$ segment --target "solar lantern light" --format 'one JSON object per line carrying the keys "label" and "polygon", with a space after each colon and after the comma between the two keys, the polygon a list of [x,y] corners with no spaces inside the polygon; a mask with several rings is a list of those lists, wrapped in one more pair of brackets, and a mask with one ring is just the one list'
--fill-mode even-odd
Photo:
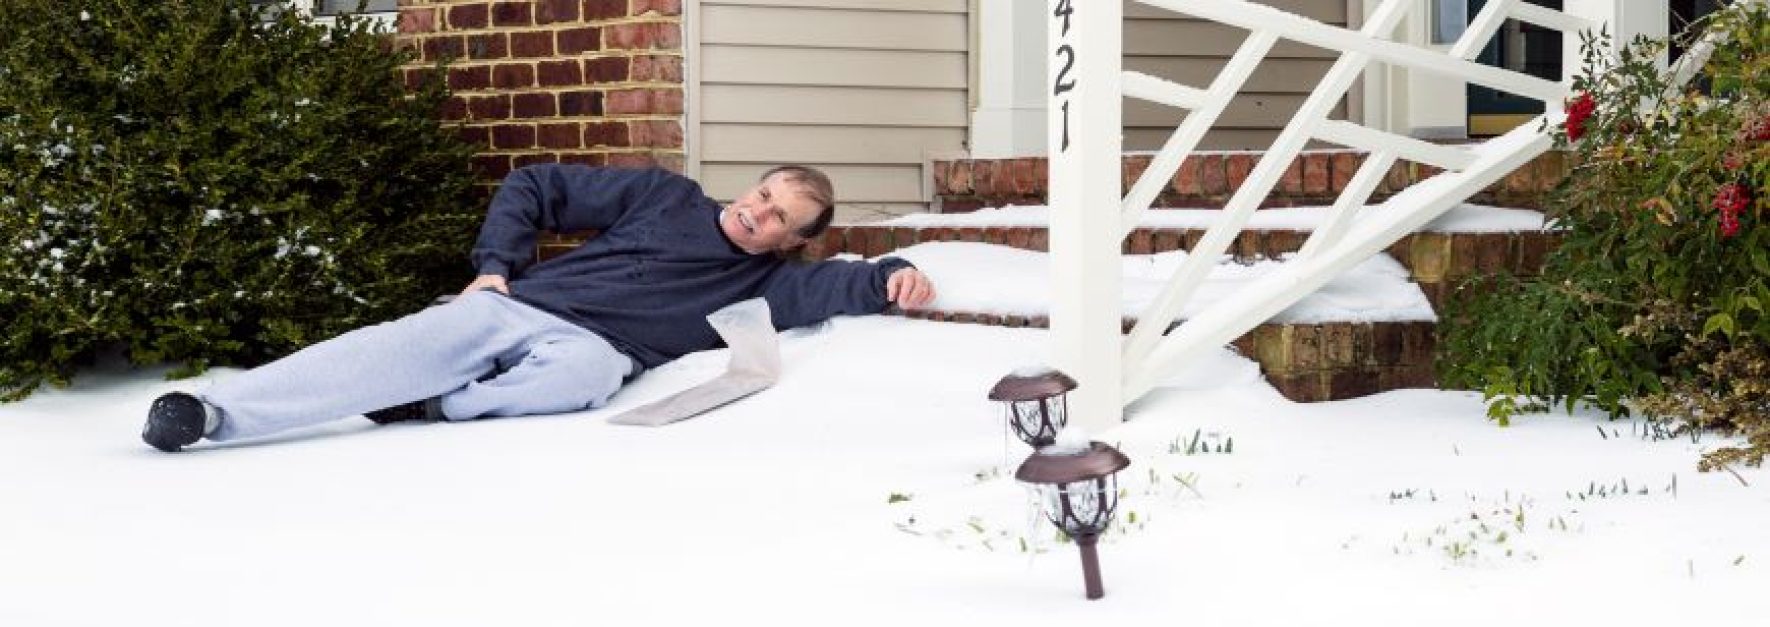
{"label": "solar lantern light", "polygon": [[1103,442],[1083,440],[1074,444],[1063,443],[1042,448],[1026,459],[1015,473],[1016,480],[1034,485],[1045,517],[1076,543],[1081,551],[1086,597],[1091,600],[1100,598],[1104,595],[1096,547],[1098,539],[1109,527],[1117,502],[1116,473],[1129,465],[1129,459],[1122,453]]}
{"label": "solar lantern light", "polygon": [[1076,381],[1064,373],[1048,367],[1030,367],[1017,370],[999,380],[989,393],[990,400],[1003,402],[1008,426],[1018,437],[1036,450],[1054,443],[1058,432],[1065,426],[1067,418],[1067,393],[1077,387]]}

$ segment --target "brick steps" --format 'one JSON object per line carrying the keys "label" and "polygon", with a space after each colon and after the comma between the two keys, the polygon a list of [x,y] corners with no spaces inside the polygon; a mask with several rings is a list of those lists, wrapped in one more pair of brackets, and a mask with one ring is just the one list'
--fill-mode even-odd
{"label": "brick steps", "polygon": [[[1270,383],[1285,397],[1298,403],[1348,399],[1391,390],[1434,386],[1435,322],[1408,321],[1404,322],[1266,323],[1233,341],[1232,346],[1243,356],[1256,360]],[[1022,316],[928,310],[903,311],[894,309],[889,314],[933,321],[976,324],[1021,328],[1048,328],[1048,320],[1043,316]],[[1127,333],[1136,320],[1127,318],[1123,325]]]}
{"label": "brick steps", "polygon": [[[1342,400],[1391,390],[1435,386],[1436,321],[1399,322],[1266,323],[1233,342],[1239,353],[1259,362],[1263,375],[1286,398],[1299,402]],[[1482,233],[1422,232],[1403,237],[1386,251],[1405,266],[1435,310],[1442,311],[1465,279],[1504,272],[1519,276],[1538,275],[1546,256],[1559,243],[1559,236],[1547,231]],[[1045,251],[1048,235],[1044,227],[903,227],[856,225],[835,227],[808,250],[808,255],[820,258],[844,252],[872,257],[924,242],[961,241],[990,243],[1027,250]],[[1229,249],[1243,263],[1298,250],[1310,232],[1290,230],[1248,230],[1240,234]],[[1125,253],[1143,254],[1190,249],[1203,235],[1204,229],[1156,229],[1137,229],[1126,239]],[[896,312],[907,317],[945,322],[1043,328],[1049,325],[1045,318],[971,312],[926,311]],[[1125,320],[1127,332],[1135,320]]]}
{"label": "brick steps", "polygon": [[[1380,322],[1372,323],[1265,323],[1234,342],[1238,352],[1259,362],[1263,373],[1283,396],[1301,402],[1347,399],[1394,389],[1434,386],[1435,322]],[[1467,278],[1503,273],[1534,277],[1561,238],[1553,232],[1521,231],[1517,232],[1419,232],[1400,239],[1385,251],[1404,266],[1435,309],[1441,312]],[[943,213],[963,213],[987,207],[1045,204],[1047,163],[1044,158],[938,160],[931,163],[936,210]],[[853,225],[836,227],[806,249],[806,256],[819,259],[846,252],[871,257],[925,242],[960,241],[989,243],[1029,250],[1046,251],[1049,239],[1046,228],[1035,226],[935,226]],[[1191,155],[1154,200],[1157,207],[1220,207],[1240,187],[1261,155],[1242,152],[1202,152]],[[1330,206],[1366,156],[1356,150],[1306,151],[1294,160],[1262,207]],[[1565,154],[1552,152],[1536,159],[1470,199],[1471,203],[1537,209],[1570,168]],[[1255,229],[1240,233],[1227,250],[1239,261],[1246,262],[1297,251],[1311,233],[1293,228]],[[1128,255],[1191,249],[1204,235],[1203,228],[1138,228],[1127,237],[1122,250]],[[919,311],[901,315],[937,321],[1035,327],[1046,326],[1044,319],[950,311]],[[1371,202],[1377,202],[1439,171],[1432,167],[1398,162],[1383,179]],[[1126,155],[1122,161],[1122,183],[1127,190],[1149,166],[1151,155]]]}
{"label": "brick steps", "polygon": [[[931,161],[936,212],[951,213],[1012,204],[1043,204],[1046,194],[1048,164],[1044,156],[995,159],[951,159]],[[1201,151],[1188,156],[1157,197],[1154,206],[1222,206],[1247,178],[1261,154],[1246,152]],[[1365,152],[1349,150],[1313,150],[1300,153],[1287,169],[1263,206],[1331,205],[1366,157]],[[1541,156],[1474,196],[1469,202],[1512,207],[1540,208],[1544,193],[1554,188],[1571,168],[1564,152],[1552,151]],[[1441,171],[1436,168],[1408,162],[1396,162],[1373,193],[1373,200],[1380,200]],[[1121,161],[1122,188],[1128,190],[1150,165],[1153,154],[1126,154]]]}

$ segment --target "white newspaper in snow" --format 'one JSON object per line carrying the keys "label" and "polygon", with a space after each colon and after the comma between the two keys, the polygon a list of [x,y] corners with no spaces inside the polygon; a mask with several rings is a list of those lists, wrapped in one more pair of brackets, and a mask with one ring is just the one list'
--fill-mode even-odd
{"label": "white newspaper in snow", "polygon": [[661,426],[694,417],[772,386],[779,378],[782,369],[780,351],[769,308],[764,299],[756,298],[730,305],[706,317],[708,321],[730,349],[730,359],[726,372],[713,379],[662,399],[609,418],[608,422],[614,424],[650,426]]}

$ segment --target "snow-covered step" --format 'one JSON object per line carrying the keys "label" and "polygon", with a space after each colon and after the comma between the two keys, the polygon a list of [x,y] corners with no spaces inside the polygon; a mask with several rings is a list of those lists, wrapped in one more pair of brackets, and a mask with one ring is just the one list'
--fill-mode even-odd
{"label": "snow-covered step", "polygon": [[[1419,232],[1403,238],[1389,248],[1387,253],[1403,265],[1435,306],[1466,277],[1504,272],[1519,276],[1537,275],[1548,252],[1559,243],[1559,234],[1544,228],[1544,216],[1538,211],[1465,204],[1445,214]],[[815,259],[847,252],[872,257],[924,242],[956,241],[988,243],[1034,251],[1046,250],[1049,209],[1042,206],[1009,206],[956,214],[914,214],[879,223],[835,227],[807,248],[807,255]],[[1326,218],[1327,206],[1259,210],[1228,250],[1238,261],[1247,262],[1276,258],[1299,249],[1315,227]],[[1220,212],[1213,209],[1179,209],[1151,209],[1126,239],[1124,249],[1127,254],[1151,254],[1190,249]]]}
{"label": "snow-covered step", "polygon": [[[1048,253],[979,242],[927,242],[896,250],[890,254],[909,260],[931,278],[938,290],[932,309],[1031,317],[1045,315],[1051,307]],[[1430,303],[1402,266],[1387,255],[1376,255],[1274,317],[1274,322],[1336,322],[1433,321],[1436,317]],[[1142,255],[1125,255],[1122,260],[1124,282],[1122,311],[1133,318],[1149,306],[1188,255],[1184,250]],[[1219,261],[1180,319],[1189,319],[1202,304],[1221,300],[1285,264],[1276,258],[1242,264],[1226,256]]]}
{"label": "snow-covered step", "polygon": [[[871,225],[878,226],[921,228],[1010,227],[1047,227],[1050,219],[1049,207],[1042,205],[1007,205],[961,213],[920,213],[903,216]],[[1544,230],[1545,217],[1540,211],[1467,203],[1463,203],[1431,222],[1422,230],[1433,232],[1479,233],[1500,233]],[[1244,228],[1255,230],[1311,232],[1326,220],[1331,208],[1325,204],[1265,209],[1253,213]],[[1212,208],[1165,207],[1146,211],[1137,224],[1140,229],[1194,230],[1209,228],[1223,212]]]}
{"label": "snow-covered step", "polygon": [[[1299,401],[1335,400],[1406,387],[1433,386],[1432,355],[1436,314],[1419,285],[1410,281],[1407,271],[1393,259],[1381,253],[1340,277],[1235,342],[1241,353],[1259,361],[1266,376],[1286,397]],[[1020,327],[1045,327],[1051,299],[1047,253],[982,242],[925,242],[891,252],[916,264],[937,285],[937,299],[925,309],[899,313],[914,318]],[[1127,255],[1123,260],[1125,325],[1128,330],[1186,256],[1184,250],[1144,255]],[[1200,303],[1221,299],[1283,265],[1284,260],[1270,259],[1244,263],[1225,255],[1194,299]],[[1193,308],[1181,314],[1186,320]]]}

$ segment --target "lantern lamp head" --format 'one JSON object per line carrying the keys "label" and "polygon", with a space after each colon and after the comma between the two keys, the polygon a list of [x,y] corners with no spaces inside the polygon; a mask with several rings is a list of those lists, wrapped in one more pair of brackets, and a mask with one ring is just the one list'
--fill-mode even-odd
{"label": "lantern lamp head", "polygon": [[1116,473],[1129,466],[1129,460],[1123,453],[1101,442],[1091,442],[1085,447],[1046,447],[1032,454],[1014,473],[1017,480],[1037,486],[1045,517],[1076,542],[1082,556],[1086,597],[1099,600],[1103,595],[1096,543],[1109,526],[1117,504]]}
{"label": "lantern lamp head", "polygon": [[1036,485],[1042,490],[1045,516],[1071,537],[1096,536],[1104,532],[1109,524],[1117,503],[1116,473],[1129,465],[1129,460],[1123,453],[1104,443],[1095,441],[1080,450],[1060,450],[1056,447],[1048,447],[1032,455],[1020,466],[1015,475],[1017,480]]}
{"label": "lantern lamp head", "polygon": [[1057,434],[1067,423],[1067,393],[1077,387],[1076,380],[1061,372],[1047,367],[1021,368],[1002,378],[989,393],[989,400],[1004,402],[1008,426],[1018,438],[1036,449],[1048,446],[1054,442]]}

